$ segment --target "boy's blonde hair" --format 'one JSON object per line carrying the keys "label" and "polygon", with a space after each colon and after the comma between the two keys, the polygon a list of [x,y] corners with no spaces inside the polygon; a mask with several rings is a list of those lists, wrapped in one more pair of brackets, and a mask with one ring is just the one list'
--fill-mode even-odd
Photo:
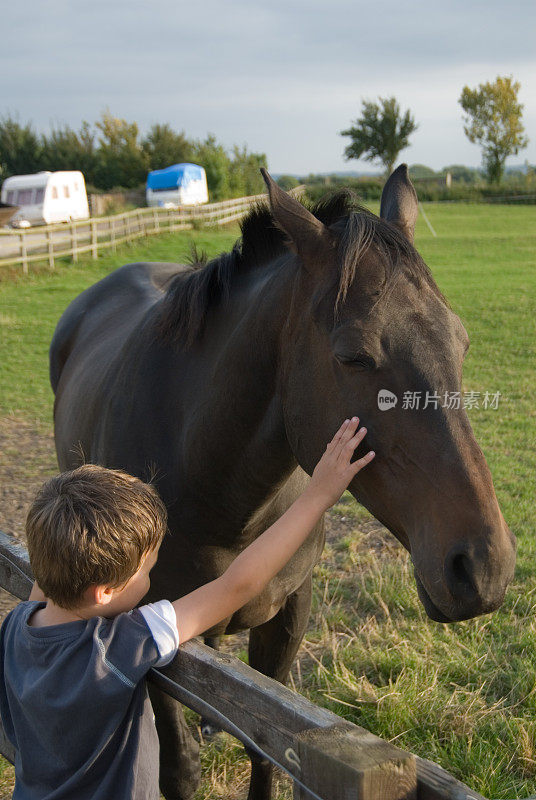
{"label": "boy's blonde hair", "polygon": [[47,480],[40,489],[28,513],[26,524],[26,532],[31,565],[34,577],[45,596],[61,607],[71,609],[79,605],[86,589],[93,585],[118,587],[125,583],[136,573],[145,554],[159,545],[166,531],[167,517],[166,509],[155,488],[124,472],[87,464]]}

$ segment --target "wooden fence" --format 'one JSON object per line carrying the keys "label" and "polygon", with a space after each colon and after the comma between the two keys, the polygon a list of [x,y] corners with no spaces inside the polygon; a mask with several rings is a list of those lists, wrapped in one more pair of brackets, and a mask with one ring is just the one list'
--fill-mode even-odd
{"label": "wooden fence", "polygon": [[[143,237],[192,228],[198,225],[222,225],[241,219],[256,202],[266,201],[266,193],[199,206],[183,206],[176,208],[141,208],[107,217],[98,217],[80,221],[16,230],[0,230],[0,266],[22,265],[22,271],[27,274],[29,263],[45,260],[53,270],[57,258],[70,257],[75,263],[80,255],[88,253],[96,259],[100,251],[107,248],[116,249],[118,245]],[[298,198],[303,194],[305,187],[301,186],[289,192]]]}
{"label": "wooden fence", "polygon": [[[267,757],[284,768],[294,778],[294,800],[309,800],[314,797],[326,800],[485,800],[436,764],[403,751],[369,732],[314,704],[273,680],[262,675],[232,656],[215,651],[194,640],[181,646],[175,660],[165,668],[151,671],[148,677],[165,692],[198,713],[216,718],[220,726],[249,746],[253,744]],[[17,540],[0,532],[0,586],[19,599],[27,599],[32,583],[28,554]],[[14,750],[0,725],[0,752],[13,763]]]}

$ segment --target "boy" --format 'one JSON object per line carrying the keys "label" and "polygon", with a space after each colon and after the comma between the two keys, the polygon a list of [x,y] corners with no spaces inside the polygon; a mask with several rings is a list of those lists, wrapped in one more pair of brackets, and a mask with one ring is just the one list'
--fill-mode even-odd
{"label": "boy", "polygon": [[316,467],[307,487],[282,517],[240,554],[222,576],[172,603],[166,600],[136,608],[148,590],[150,569],[154,566],[166,527],[166,510],[153,487],[124,473],[89,464],[46,481],[27,515],[27,540],[35,582],[29,601],[20,604],[6,618],[0,634],[0,711],[7,736],[17,750],[14,800],[158,800],[158,741],[144,679],[151,667],[169,664],[181,643],[208,630],[259,594],[301,545],[323,513],[336,502],[353,477],[374,457],[373,451],[351,464],[352,454],[366,433],[356,417],[343,423]]}

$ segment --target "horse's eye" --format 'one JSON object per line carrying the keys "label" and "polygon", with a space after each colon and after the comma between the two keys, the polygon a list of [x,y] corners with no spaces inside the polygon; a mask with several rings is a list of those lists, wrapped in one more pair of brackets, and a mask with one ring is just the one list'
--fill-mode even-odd
{"label": "horse's eye", "polygon": [[344,355],[338,354],[337,359],[340,363],[346,366],[350,366],[359,370],[372,370],[376,368],[376,363],[373,357],[362,353],[358,353],[353,355]]}

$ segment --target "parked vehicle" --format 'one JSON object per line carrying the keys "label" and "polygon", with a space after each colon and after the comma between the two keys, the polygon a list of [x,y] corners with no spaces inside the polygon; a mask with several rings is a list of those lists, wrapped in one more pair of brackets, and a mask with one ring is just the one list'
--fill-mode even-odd
{"label": "parked vehicle", "polygon": [[201,166],[190,163],[179,163],[163,169],[148,172],[146,188],[146,199],[148,207],[177,207],[181,205],[194,205],[208,202],[208,193],[205,170]]}
{"label": "parked vehicle", "polygon": [[6,226],[17,211],[19,206],[15,206],[0,202],[0,227]]}
{"label": "parked vehicle", "polygon": [[44,171],[35,174],[10,176],[3,183],[0,199],[3,203],[19,207],[9,222],[14,227],[23,227],[87,219],[89,218],[89,209],[84,177],[80,171],[68,171],[48,172]]}

